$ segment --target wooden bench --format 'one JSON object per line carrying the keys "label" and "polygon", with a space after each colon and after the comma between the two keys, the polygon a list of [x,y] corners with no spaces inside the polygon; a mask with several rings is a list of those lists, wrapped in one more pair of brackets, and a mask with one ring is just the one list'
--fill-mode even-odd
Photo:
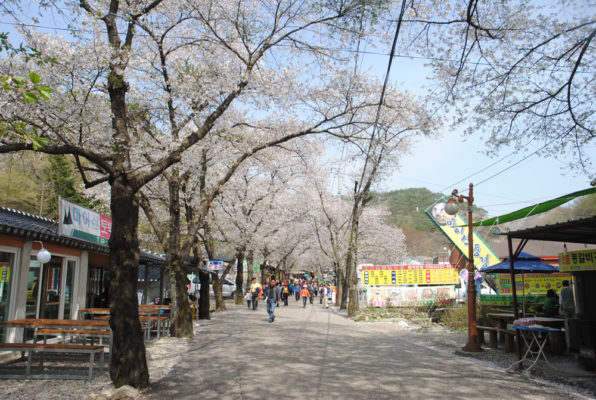
{"label": "wooden bench", "polygon": [[[108,344],[110,340],[110,336],[111,332],[106,330],[95,330],[73,329],[41,328],[43,329],[37,329],[34,333],[34,337],[42,336],[46,344],[48,336],[61,336],[63,340],[62,341],[64,344],[66,341],[66,337],[79,337],[95,339],[99,339],[99,344],[103,344],[103,340],[107,338]],[[90,344],[94,344],[93,342]]]}
{"label": "wooden bench", "polygon": [[[96,353],[99,355],[99,374],[103,373],[104,353],[104,345],[98,345],[57,344],[27,343],[0,343],[0,351],[11,351],[27,353],[27,363],[25,375],[7,374],[0,374],[0,377],[13,379],[24,378],[29,379],[33,378],[40,379],[54,379],[58,378],[75,379],[88,379],[90,383],[93,378],[93,370]],[[31,374],[32,353],[61,353],[90,354],[88,375],[73,374],[69,375],[65,374],[48,374],[44,373],[36,374]],[[40,367],[43,367],[43,358],[40,359]]]}
{"label": "wooden bench", "polygon": [[145,331],[146,329],[146,340],[149,341],[152,330],[155,328],[156,334],[157,339],[168,334],[170,326],[170,317],[163,315],[153,315],[149,318],[148,316],[140,316],[139,318],[142,326]]}
{"label": "wooden bench", "polygon": [[498,332],[504,336],[504,348],[505,352],[510,353],[514,351],[515,349],[515,338],[517,334],[518,333],[514,330],[510,329],[499,329]]}
{"label": "wooden bench", "polygon": [[484,331],[489,331],[489,347],[494,348],[498,347],[498,335],[500,334],[504,339],[504,346],[505,352],[513,352],[515,347],[515,340],[516,332],[515,330],[498,328],[498,327],[481,326],[477,326],[478,334],[478,340],[480,345],[485,344],[484,335]]}
{"label": "wooden bench", "polygon": [[486,343],[484,339],[484,331],[488,331],[489,333],[489,346],[493,348],[496,348],[498,343],[497,334],[499,330],[500,329],[496,327],[482,326],[477,326],[479,344],[481,345]]}
{"label": "wooden bench", "polygon": [[37,342],[38,337],[43,337],[43,344],[47,343],[47,338],[53,336],[60,336],[62,339],[62,343],[66,343],[66,338],[68,337],[72,338],[77,337],[82,338],[84,345],[87,339],[91,339],[91,345],[95,344],[94,340],[99,338],[99,345],[107,346],[108,352],[108,362],[110,362],[112,340],[111,331],[105,330],[85,329],[51,328],[43,328],[35,330],[34,334],[34,342]]}

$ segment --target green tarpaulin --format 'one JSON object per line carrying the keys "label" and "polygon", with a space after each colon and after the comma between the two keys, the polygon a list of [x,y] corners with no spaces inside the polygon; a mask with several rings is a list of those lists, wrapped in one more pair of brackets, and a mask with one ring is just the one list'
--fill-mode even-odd
{"label": "green tarpaulin", "polygon": [[544,202],[533,205],[510,213],[473,223],[473,226],[486,226],[495,225],[512,221],[548,211],[578,197],[591,194],[596,193],[596,187],[591,188],[579,191],[569,194]]}

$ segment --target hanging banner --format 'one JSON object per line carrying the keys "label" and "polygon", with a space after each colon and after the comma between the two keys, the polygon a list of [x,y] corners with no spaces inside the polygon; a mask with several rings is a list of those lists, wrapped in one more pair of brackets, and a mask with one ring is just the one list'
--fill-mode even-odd
{"label": "hanging banner", "polygon": [[[571,275],[567,273],[537,274],[527,273],[529,274],[520,274],[516,275],[516,291],[519,295],[523,293],[530,294],[544,295],[549,289],[553,289],[557,294],[562,287],[563,280],[571,280]],[[511,282],[511,278],[510,274],[497,274],[497,289],[500,295],[512,295]]]}
{"label": "hanging banner", "polygon": [[112,220],[94,211],[61,198],[59,200],[59,235],[66,236],[91,242],[107,245],[111,234],[112,224]]}
{"label": "hanging banner", "polygon": [[559,254],[559,267],[561,272],[573,272],[592,271],[596,271],[596,249],[573,251]]}
{"label": "hanging banner", "polygon": [[[468,232],[467,221],[458,213],[452,217],[444,211],[444,201],[440,200],[428,208],[425,213],[435,224],[439,229],[462,254],[468,260]],[[487,267],[502,262],[497,255],[474,230],[473,233],[473,249],[474,265],[476,269]]]}
{"label": "hanging banner", "polygon": [[419,285],[458,284],[459,280],[458,273],[455,265],[443,264],[435,264],[431,265],[403,265],[381,266],[362,266],[361,279],[362,285]]}
{"label": "hanging banner", "polygon": [[433,287],[402,287],[384,288],[368,287],[366,290],[366,302],[368,306],[377,307],[393,306],[398,307],[407,307],[424,305],[443,304],[450,304],[454,302],[456,296],[454,286],[435,286]]}

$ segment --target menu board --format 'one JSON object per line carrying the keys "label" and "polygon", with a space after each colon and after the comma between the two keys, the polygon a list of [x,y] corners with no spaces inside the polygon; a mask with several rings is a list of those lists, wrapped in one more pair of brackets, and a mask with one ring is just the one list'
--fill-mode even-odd
{"label": "menu board", "polygon": [[[545,294],[549,289],[553,289],[557,294],[562,287],[562,282],[565,280],[571,280],[571,275],[568,273],[553,273],[551,274],[532,274],[516,275],[516,290],[518,294],[522,293],[531,294]],[[509,274],[497,274],[497,288],[500,295],[512,295],[511,282],[511,278]]]}
{"label": "menu board", "polygon": [[403,265],[381,266],[362,266],[362,285],[436,285],[455,284],[459,283],[459,276],[455,265],[447,264],[434,264],[430,265]]}

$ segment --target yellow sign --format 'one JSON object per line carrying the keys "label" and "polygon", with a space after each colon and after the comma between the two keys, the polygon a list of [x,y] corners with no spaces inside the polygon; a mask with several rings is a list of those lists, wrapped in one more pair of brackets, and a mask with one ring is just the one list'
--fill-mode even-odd
{"label": "yellow sign", "polygon": [[376,266],[362,266],[362,285],[434,285],[455,284],[459,283],[459,278],[456,266],[453,265],[437,264],[431,265],[408,265]]}
{"label": "yellow sign", "polygon": [[[571,280],[570,274],[566,273],[554,273],[550,274],[532,274],[516,275],[516,292],[519,294],[523,293],[530,294],[546,294],[547,290],[552,289],[558,293],[562,287],[563,280]],[[497,274],[497,287],[500,295],[512,295],[510,274]]]}
{"label": "yellow sign", "polygon": [[[7,283],[9,282],[10,278],[10,264],[8,263],[0,263],[0,282]],[[0,295],[1,297],[1,292]]]}
{"label": "yellow sign", "polygon": [[596,250],[592,249],[588,250],[574,251],[566,253],[559,253],[559,267],[561,272],[573,272],[592,271],[596,271]]}
{"label": "yellow sign", "polygon": [[[468,231],[467,222],[459,213],[454,216],[448,215],[444,210],[444,202],[440,201],[428,208],[425,212],[437,226],[458,249],[463,254],[466,259],[468,258]],[[474,265],[476,269],[487,267],[502,262],[497,255],[474,230],[473,233],[473,249]]]}

